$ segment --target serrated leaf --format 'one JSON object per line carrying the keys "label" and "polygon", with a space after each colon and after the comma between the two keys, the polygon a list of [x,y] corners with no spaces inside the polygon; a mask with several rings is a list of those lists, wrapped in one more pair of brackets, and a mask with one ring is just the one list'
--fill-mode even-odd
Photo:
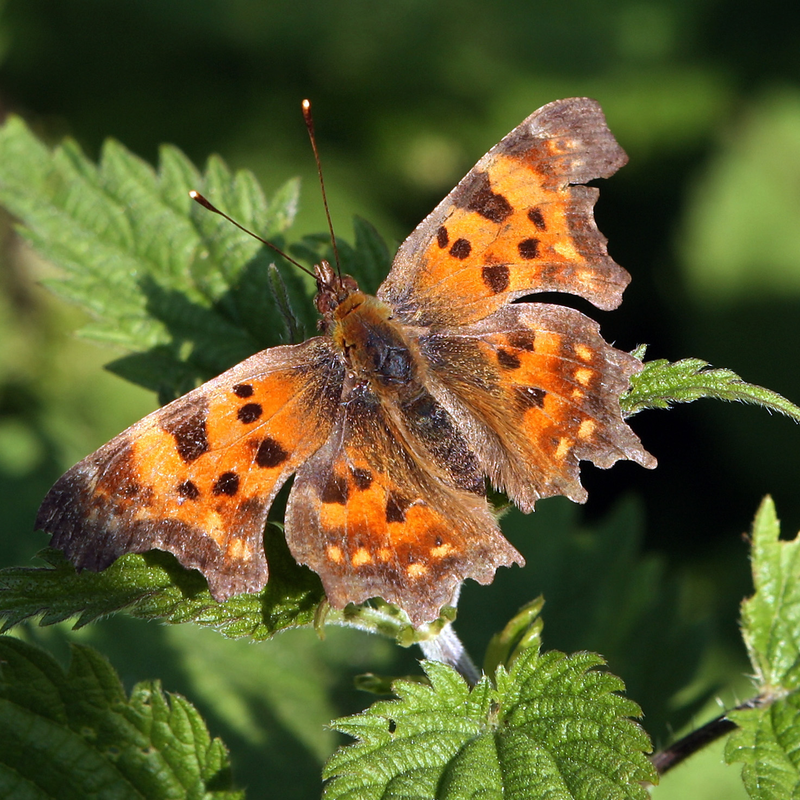
{"label": "serrated leaf", "polygon": [[649,796],[640,782],[657,780],[646,754],[650,748],[649,738],[631,718],[640,714],[637,705],[618,694],[624,687],[618,678],[598,669],[603,663],[601,657],[583,652],[569,656],[556,652],[541,655],[532,647],[518,657],[509,673],[499,666],[496,687],[485,677],[471,690],[454,669],[436,662],[423,662],[431,686],[400,680],[393,685],[399,700],[376,703],[362,714],[336,721],[333,727],[358,739],[356,743],[338,750],[326,765],[326,800],[369,800],[381,798],[520,798],[547,797],[556,800],[611,800]]}
{"label": "serrated leaf", "polygon": [[[800,422],[800,409],[777,393],[760,386],[747,383],[729,369],[713,368],[705,361],[694,357],[671,363],[664,359],[645,362],[643,371],[631,377],[629,391],[619,399],[624,416],[629,417],[647,408],[666,408],[675,403],[687,403],[703,398],[712,398],[731,402],[736,401],[755,404],[784,414]],[[633,353],[639,358],[644,358],[644,348],[640,348]]]}
{"label": "serrated leaf", "polygon": [[752,531],[752,566],[755,594],[742,603],[742,629],[759,692],[753,708],[734,711],[728,717],[740,727],[728,739],[725,754],[728,763],[743,762],[743,781],[750,796],[761,800],[796,797],[800,791],[800,636],[800,535],[791,541],[780,541],[780,527],[773,501],[767,496],[757,512]]}
{"label": "serrated leaf", "polygon": [[137,683],[128,699],[112,666],[93,649],[73,644],[71,665],[66,674],[48,653],[6,635],[0,638],[0,796],[7,797],[87,800],[91,798],[195,798],[199,800],[233,800],[244,795],[232,790],[228,754],[220,739],[212,739],[201,717],[188,701],[177,695],[165,695],[157,682]]}
{"label": "serrated leaf", "polygon": [[317,576],[308,569],[298,566],[289,553],[281,532],[269,527],[265,539],[268,558],[273,570],[267,587],[260,593],[240,595],[218,604],[209,594],[206,582],[199,573],[181,568],[172,556],[157,550],[143,555],[127,554],[101,573],[85,571],[78,573],[59,551],[47,550],[39,554],[52,565],[45,568],[11,568],[0,570],[0,614],[6,630],[26,619],[38,617],[42,626],[77,617],[76,628],[109,614],[124,610],[132,616],[175,623],[191,622],[210,627],[231,638],[248,637],[257,640],[266,639],[283,629],[312,624],[323,593]]}
{"label": "serrated leaf", "polygon": [[768,497],[763,500],[755,518],[752,531],[752,570],[755,594],[742,603],[742,624],[743,634],[759,688],[768,694],[784,691],[793,691],[800,687],[800,535],[791,541],[780,541],[780,527],[773,501]]}
{"label": "serrated leaf", "polygon": [[[271,237],[286,229],[296,212],[298,184],[293,180],[268,203],[253,176],[245,172],[232,174],[220,159],[211,157],[203,177],[176,148],[162,147],[157,171],[112,140],[105,143],[98,166],[87,160],[75,143],[68,140],[51,152],[39,143],[21,120],[11,117],[0,130],[0,202],[25,223],[21,233],[43,257],[60,267],[61,275],[46,282],[55,292],[86,309],[95,319],[81,330],[82,335],[138,353],[136,366],[118,361],[117,371],[166,397],[175,396],[192,384],[211,377],[257,351],[280,342],[280,331],[264,323],[273,302],[264,263],[258,273],[249,269],[261,248],[259,243],[220,218],[200,208],[187,196],[190,189],[201,189],[249,228]],[[165,360],[176,366],[165,374]]]}
{"label": "serrated leaf", "polygon": [[742,779],[749,796],[755,800],[794,800],[800,791],[800,696],[796,693],[766,708],[759,708],[736,711],[727,716],[740,727],[728,739],[725,750],[725,758],[728,763],[743,762]]}

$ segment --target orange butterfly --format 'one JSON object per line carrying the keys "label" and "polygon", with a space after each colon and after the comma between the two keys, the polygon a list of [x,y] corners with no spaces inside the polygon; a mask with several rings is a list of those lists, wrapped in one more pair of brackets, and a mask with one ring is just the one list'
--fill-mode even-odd
{"label": "orange butterfly", "polygon": [[580,98],[553,102],[536,111],[489,152],[403,243],[376,298],[362,293],[351,276],[338,276],[326,261],[315,267],[322,335],[296,345],[274,347],[257,354],[136,423],[62,476],[44,499],[36,522],[80,569],[102,570],[123,554],[156,548],[172,552],[184,566],[200,570],[216,600],[263,589],[269,577],[262,538],[270,505],[283,484],[295,474],[286,512],[285,535],[294,558],[316,571],[334,608],[378,596],[403,608],[415,626],[435,619],[466,577],[489,584],[497,567],[524,561],[502,535],[486,499],[486,478],[527,513],[539,497],[561,495],[584,502],[577,462],[588,459],[604,469],[624,458],[652,468],[656,462],[623,420],[618,403],[640,361],[603,341],[596,323],[573,309],[552,304],[511,301],[536,292],[561,291],[581,296],[603,310],[616,308],[630,276],[610,258],[592,215],[598,191],[582,184],[612,174],[627,161],[596,101]]}

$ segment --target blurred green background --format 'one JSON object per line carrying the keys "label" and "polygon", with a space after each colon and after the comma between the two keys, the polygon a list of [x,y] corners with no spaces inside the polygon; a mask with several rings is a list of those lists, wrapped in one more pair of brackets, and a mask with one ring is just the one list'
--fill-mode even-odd
{"label": "blurred green background", "polygon": [[[305,178],[296,236],[325,228],[299,102],[312,98],[334,225],[346,239],[354,212],[372,221],[394,247],[489,147],[540,105],[557,98],[587,94],[599,100],[631,163],[603,186],[597,217],[615,258],[634,276],[622,308],[612,313],[593,312],[608,338],[624,349],[650,342],[650,358],[699,356],[800,402],[800,72],[800,13],[789,3],[704,0],[610,0],[606,2],[426,2],[194,0],[0,0],[0,116],[18,112],[51,144],[70,134],[94,157],[110,135],[152,163],[160,142],[176,143],[198,164],[217,151],[233,166],[253,169],[269,193],[294,174]],[[706,687],[734,686],[746,666],[736,630],[737,604],[750,587],[744,533],[763,494],[772,493],[789,534],[800,528],[800,432],[792,423],[754,408],[706,402],[637,417],[632,424],[661,465],[653,473],[625,463],[607,472],[584,468],[590,499],[579,515],[585,526],[600,523],[630,493],[639,496],[647,550],[659,554],[665,575],[680,577],[676,602],[686,622],[702,624],[707,645],[700,670]],[[257,797],[312,797],[318,793],[318,765],[334,741],[321,727],[331,716],[367,705],[350,687],[357,671],[411,671],[415,655],[357,633],[335,631],[322,643],[305,630],[259,646],[224,641],[208,631],[160,627],[115,618],[78,634],[108,654],[127,682],[160,675],[168,689],[185,692],[234,751],[235,775]],[[31,532],[36,506],[59,473],[154,406],[154,397],[102,371],[102,364],[119,355],[71,338],[82,317],[40,289],[37,281],[52,270],[18,243],[7,215],[0,218],[0,566],[26,563],[47,538]],[[520,594],[505,596],[503,586],[468,587],[459,627],[478,658],[488,637],[505,619],[469,609],[513,609],[543,589],[533,570]],[[603,642],[582,643],[560,626],[562,604],[545,606],[545,642],[549,647],[603,648]],[[26,632],[65,656],[66,629]],[[651,733],[662,743],[688,719],[662,717]],[[528,518],[511,520],[515,544],[522,548]],[[695,798],[734,797],[715,788]]]}

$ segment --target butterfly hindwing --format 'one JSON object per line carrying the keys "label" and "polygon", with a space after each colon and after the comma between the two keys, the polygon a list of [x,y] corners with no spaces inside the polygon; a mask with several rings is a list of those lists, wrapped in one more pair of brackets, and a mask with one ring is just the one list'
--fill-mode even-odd
{"label": "butterfly hindwing", "polygon": [[[286,520],[286,539],[294,557],[318,573],[334,608],[378,596],[402,606],[415,625],[435,618],[467,576],[486,584],[491,581],[497,566],[524,562],[514,548],[503,538],[483,496],[483,482],[474,465],[464,465],[457,474],[445,464],[452,452],[437,459],[430,436],[425,442],[414,431],[397,427],[378,399],[364,386],[353,389],[329,441],[299,470],[289,498]],[[432,398],[412,411],[417,426],[424,426],[425,414],[432,413],[441,421],[443,412]]]}
{"label": "butterfly hindwing", "polygon": [[549,304],[521,303],[508,306],[480,322],[449,332],[431,334],[421,341],[422,351],[432,368],[434,392],[468,416],[461,428],[476,431],[471,440],[484,469],[496,486],[502,487],[523,510],[531,510],[536,499],[561,494],[582,503],[587,494],[579,482],[578,461],[588,460],[605,469],[622,458],[653,468],[656,460],[644,450],[638,438],[624,421],[618,400],[627,387],[631,375],[641,369],[641,363],[632,356],[608,345],[601,337],[598,324],[573,309]]}

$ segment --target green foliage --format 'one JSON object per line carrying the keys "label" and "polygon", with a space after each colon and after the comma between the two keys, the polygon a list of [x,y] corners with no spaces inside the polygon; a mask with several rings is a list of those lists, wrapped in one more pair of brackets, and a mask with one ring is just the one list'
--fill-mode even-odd
{"label": "green foliage", "polygon": [[298,566],[288,552],[282,534],[270,526],[265,537],[267,551],[274,573],[262,593],[240,595],[221,604],[211,598],[206,582],[198,572],[183,569],[171,555],[155,550],[144,555],[127,554],[101,573],[85,571],[78,573],[59,551],[46,550],[39,554],[51,566],[43,568],[10,568],[0,571],[0,618],[4,618],[3,631],[30,617],[38,617],[44,626],[78,616],[75,627],[79,628],[105,615],[123,610],[138,618],[163,620],[172,623],[192,622],[214,628],[226,636],[236,638],[245,636],[260,641],[283,629],[312,623],[323,594],[317,576],[309,570]]}
{"label": "green foliage", "polygon": [[752,532],[754,595],[742,604],[742,627],[758,691],[758,698],[728,716],[741,728],[728,739],[725,756],[729,762],[743,762],[742,777],[750,796],[759,800],[795,797],[800,780],[800,639],[800,535],[792,541],[779,541],[780,529],[773,502],[766,497],[757,513]]}
{"label": "green foliage", "polygon": [[[777,393],[760,386],[747,383],[731,370],[722,368],[711,368],[707,362],[696,358],[687,358],[674,363],[662,359],[646,362],[642,371],[631,379],[630,389],[621,399],[620,405],[625,416],[629,417],[647,408],[667,408],[674,403],[687,403],[703,398],[710,398],[732,402],[736,401],[757,404],[769,410],[775,410],[800,422],[800,409]],[[643,360],[646,347],[642,346],[633,353]]]}
{"label": "green foliage", "polygon": [[268,203],[252,175],[243,171],[233,176],[219,158],[211,158],[202,177],[178,149],[163,146],[157,172],[115,141],[106,142],[98,166],[87,160],[75,143],[68,140],[51,152],[37,140],[21,120],[11,117],[0,130],[0,202],[26,223],[21,233],[41,255],[59,266],[61,275],[46,282],[58,294],[88,311],[94,319],[80,331],[83,336],[138,352],[111,363],[109,369],[145,387],[158,391],[162,400],[174,397],[263,348],[280,342],[269,313],[275,306],[267,268],[257,257],[262,245],[220,218],[198,207],[188,196],[189,189],[199,189],[243,223],[265,237],[277,237],[292,223],[297,203],[299,182],[291,181]]}
{"label": "green foliage", "polygon": [[[190,202],[186,192],[196,187],[257,233],[278,240],[291,224],[297,203],[297,183],[289,182],[269,203],[249,173],[232,174],[219,159],[212,158],[202,176],[177,149],[163,147],[157,172],[113,141],[106,144],[97,167],[70,141],[50,152],[14,117],[0,131],[0,200],[24,221],[23,234],[40,253],[62,269],[50,287],[94,316],[82,335],[136,352],[118,359],[109,368],[169,399],[261,348],[302,338],[315,328],[308,280],[296,271],[274,268],[256,241]],[[540,653],[541,600],[524,607],[491,642],[485,661],[488,676],[471,690],[453,670],[431,661],[424,666],[431,685],[407,679],[393,684],[399,700],[377,704],[360,716],[339,720],[335,728],[359,739],[330,759],[328,797],[369,798],[390,793],[408,795],[595,798],[647,796],[640,782],[654,779],[647,736],[632,719],[640,707],[619,695],[623,682],[599,668],[605,661],[591,654]],[[76,573],[59,554],[46,550],[44,569],[11,568],[0,573],[0,613],[6,628],[37,617],[43,626],[77,617],[76,628],[121,609],[138,618],[201,624],[229,636],[261,640],[288,628],[333,622],[385,633],[405,645],[436,634],[452,613],[422,632],[412,631],[400,613],[379,602],[334,613],[325,606],[318,577],[293,562],[276,522],[265,535],[272,578],[264,592],[214,603],[200,574],[181,569],[172,557],[161,553],[125,556],[103,573]],[[591,544],[557,545],[570,592],[593,598],[579,625],[583,648],[593,633],[611,633],[609,649],[622,665],[628,651],[643,654],[631,673],[660,683],[662,707],[687,682],[696,654],[690,646],[671,659],[666,651],[679,639],[696,642],[699,630],[674,613],[673,586],[662,585],[660,563],[638,557],[638,528],[616,516]],[[741,731],[730,739],[728,759],[745,761],[745,784],[753,790],[792,785],[796,738],[795,662],[799,652],[795,551],[777,543],[777,524],[763,508],[754,530],[757,595],[744,609],[746,638],[761,687],[757,707],[735,712]],[[705,397],[753,402],[800,420],[800,410],[780,396],[698,359],[647,362],[621,403],[626,415]],[[158,690],[139,685],[128,704],[142,717],[145,707],[155,720],[137,731],[167,725],[185,746],[175,757],[218,786],[225,764],[222,750],[177,699],[168,704]],[[391,264],[388,249],[371,224],[355,219],[355,245],[339,240],[340,263],[372,292]],[[334,256],[327,234],[306,236],[288,249],[310,263]],[[73,671],[59,679],[80,697],[95,690],[72,680]],[[179,712],[190,719],[191,738],[172,720]],[[34,655],[53,684],[61,673]],[[538,542],[536,561],[547,564],[547,546]],[[80,649],[76,669],[95,657]],[[120,689],[108,700],[119,713]],[[176,781],[194,780],[178,771]]]}
{"label": "green foliage", "polygon": [[52,657],[22,641],[0,636],[0,794],[5,797],[70,800],[108,797],[155,800],[178,797],[199,800],[233,800],[244,796],[233,790],[227,752],[220,739],[212,739],[200,715],[184,697],[163,693],[158,682],[138,683],[128,699],[111,665],[92,648],[73,645],[70,669],[65,673]]}
{"label": "green foliage", "polygon": [[655,773],[645,754],[651,747],[645,732],[631,718],[641,713],[633,702],[616,694],[624,688],[619,678],[597,669],[604,661],[592,653],[578,653],[570,656],[554,651],[542,655],[534,645],[517,658],[509,672],[498,666],[494,684],[485,677],[472,690],[452,668],[430,661],[422,663],[431,685],[401,679],[393,685],[399,700],[378,702],[361,715],[335,721],[334,728],[359,740],[335,753],[326,765],[326,799],[371,800],[385,797],[494,798],[636,798],[643,800],[649,795],[639,781],[656,781]]}

